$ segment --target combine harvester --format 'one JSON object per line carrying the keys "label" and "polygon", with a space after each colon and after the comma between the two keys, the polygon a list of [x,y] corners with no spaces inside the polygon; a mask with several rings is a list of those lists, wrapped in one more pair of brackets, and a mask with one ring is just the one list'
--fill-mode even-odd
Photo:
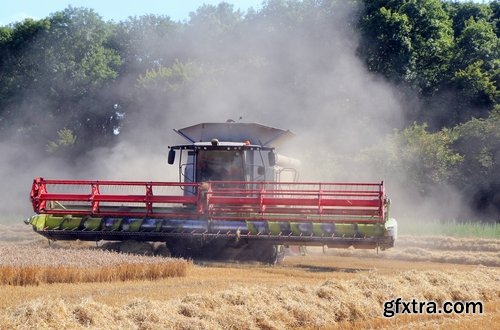
{"label": "combine harvester", "polygon": [[309,245],[335,247],[376,248],[386,249],[392,247],[396,238],[397,224],[388,214],[389,201],[386,197],[383,183],[332,183],[296,182],[298,161],[275,153],[274,146],[293,136],[292,132],[252,123],[204,123],[177,130],[189,143],[169,147],[168,163],[173,165],[178,158],[179,182],[84,181],[35,179],[31,191],[31,201],[36,215],[26,221],[38,233],[51,240],[121,241],[164,242],[173,256],[193,258],[218,258],[242,260],[255,260],[273,264],[282,261],[286,245]]}

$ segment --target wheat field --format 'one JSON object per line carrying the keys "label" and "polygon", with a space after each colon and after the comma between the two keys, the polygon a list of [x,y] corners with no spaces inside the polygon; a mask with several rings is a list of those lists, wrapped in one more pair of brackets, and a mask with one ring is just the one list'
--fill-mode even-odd
{"label": "wheat field", "polygon": [[[385,251],[379,251],[377,255],[370,250],[340,249],[329,249],[326,253],[330,255],[349,256],[361,257],[405,260],[410,261],[427,261],[443,263],[479,265],[498,267],[500,266],[500,240],[496,239],[462,238],[439,236],[425,236],[423,237],[406,235],[399,237],[395,247]],[[314,254],[322,252],[316,248],[310,248],[307,250]]]}
{"label": "wheat field", "polygon": [[42,283],[65,283],[121,281],[143,279],[152,280],[176,276],[185,276],[190,263],[181,259],[158,257],[150,257],[126,254],[95,249],[74,249],[52,248],[30,245],[22,247],[12,244],[0,244],[0,285],[38,285]]}
{"label": "wheat field", "polygon": [[440,302],[447,300],[480,300],[484,302],[498,302],[500,295],[500,273],[497,269],[479,268],[469,272],[406,271],[393,276],[380,276],[375,272],[359,275],[347,280],[330,279],[317,285],[299,284],[295,283],[273,286],[258,284],[243,286],[237,285],[232,288],[212,293],[189,294],[182,298],[158,300],[139,298],[132,298],[116,306],[98,302],[88,297],[75,302],[67,301],[63,298],[50,299],[38,298],[7,309],[0,316],[0,324],[2,328],[29,328],[33,327],[48,328],[105,328],[120,329],[126,328],[149,329],[169,328],[184,329],[278,329],[302,327],[316,328],[339,325],[354,324],[369,321],[376,324],[375,320],[380,319],[383,302],[398,297],[405,299],[433,300]]}
{"label": "wheat field", "polygon": [[[11,237],[0,243],[0,265],[20,268],[33,267],[43,271],[30,282],[21,283],[6,272],[0,273],[2,278],[12,279],[0,282],[0,329],[62,328],[79,329],[287,329],[291,328],[312,329],[358,329],[371,328],[375,329],[440,328],[466,329],[500,328],[500,270],[498,266],[500,242],[494,239],[481,239],[402,236],[394,249],[378,253],[374,251],[310,248],[307,255],[289,255],[281,266],[270,266],[254,263],[191,262],[166,258],[121,254],[97,249],[91,245],[75,242],[57,243],[49,247],[45,241],[24,232],[17,241]],[[382,316],[383,302],[397,297],[422,301],[479,300],[485,304],[486,309],[483,315],[400,315],[389,319]],[[174,276],[156,276],[147,274],[161,274],[159,270],[145,271],[159,264],[180,267]],[[92,277],[92,270],[96,270],[102,275]],[[136,275],[120,277],[119,273]]]}

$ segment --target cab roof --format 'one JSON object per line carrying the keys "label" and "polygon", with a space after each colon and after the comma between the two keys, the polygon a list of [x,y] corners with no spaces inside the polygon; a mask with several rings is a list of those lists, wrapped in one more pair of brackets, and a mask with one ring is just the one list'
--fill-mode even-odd
{"label": "cab roof", "polygon": [[198,142],[191,144],[181,145],[169,146],[170,149],[187,150],[271,150],[275,149],[271,147],[267,147],[259,145],[254,145],[246,143],[240,142],[228,142],[225,141],[215,144],[211,142]]}
{"label": "cab roof", "polygon": [[257,146],[268,147],[283,143],[295,135],[290,131],[254,123],[228,122],[223,123],[202,123],[179,129],[174,131],[193,144],[203,142],[209,143],[213,139],[217,139],[223,143],[244,143],[248,140],[251,145]]}

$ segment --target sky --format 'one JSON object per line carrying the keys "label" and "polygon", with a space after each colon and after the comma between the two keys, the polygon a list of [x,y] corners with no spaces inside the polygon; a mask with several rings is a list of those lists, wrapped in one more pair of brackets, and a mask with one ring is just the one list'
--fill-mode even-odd
{"label": "sky", "polygon": [[[22,21],[26,18],[42,19],[48,16],[52,13],[63,10],[69,6],[92,8],[105,20],[113,20],[116,22],[124,20],[131,16],[139,16],[147,14],[165,15],[176,21],[189,20],[189,13],[193,12],[203,4],[211,4],[215,5],[223,1],[221,0],[120,0],[51,0],[47,1],[33,0],[3,0],[0,8],[0,26]],[[226,0],[226,2],[233,4],[235,8],[244,11],[251,7],[255,9],[261,8],[262,0]]]}
{"label": "sky", "polygon": [[[124,20],[131,16],[140,16],[146,14],[166,15],[175,21],[189,20],[189,13],[193,12],[203,4],[209,4],[216,5],[224,0],[51,0],[47,1],[33,0],[1,0],[0,13],[0,26],[22,21],[26,18],[42,19],[48,16],[52,13],[65,9],[70,5],[74,7],[81,7],[92,8],[105,20],[113,20],[116,22]],[[244,11],[251,7],[255,9],[260,9],[264,0],[226,0],[224,1],[233,4],[235,8]],[[483,0],[474,0],[474,2],[483,2]]]}

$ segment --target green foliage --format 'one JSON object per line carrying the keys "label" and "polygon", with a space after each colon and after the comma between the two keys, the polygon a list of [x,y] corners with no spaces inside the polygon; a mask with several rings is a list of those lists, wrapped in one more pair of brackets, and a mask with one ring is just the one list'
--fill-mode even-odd
{"label": "green foliage", "polygon": [[365,39],[361,46],[361,51],[366,57],[369,68],[384,75],[394,81],[403,80],[423,94],[433,94],[439,86],[440,81],[446,77],[451,59],[453,46],[453,38],[452,23],[439,0],[431,0],[417,1],[413,0],[403,1],[365,1],[366,9],[362,19],[361,27]]}
{"label": "green foliage", "polygon": [[363,19],[363,26],[364,32],[367,38],[371,39],[369,49],[366,49],[367,63],[369,68],[374,71],[382,73],[391,80],[396,81],[412,81],[415,68],[415,59],[413,55],[413,50],[411,36],[412,29],[407,15],[399,13],[389,8],[381,7],[378,11],[367,15]]}
{"label": "green foliage", "polygon": [[0,27],[0,45],[2,45],[7,42],[11,40],[12,36],[13,29],[10,27]]}
{"label": "green foliage", "polygon": [[190,13],[190,19],[189,24],[192,26],[196,26],[197,29],[202,29],[209,34],[218,35],[231,31],[235,26],[243,20],[243,13],[239,10],[234,11],[234,5],[225,2],[221,2],[217,6],[204,4],[200,7],[194,13]]}
{"label": "green foliage", "polygon": [[[468,102],[462,105],[466,107],[471,105],[478,107],[486,107],[486,109],[497,103],[500,96],[500,92],[497,88],[497,83],[491,75],[491,72],[484,69],[483,61],[480,60],[469,65],[463,70],[458,70],[455,75],[452,81],[460,91],[462,97],[461,102]],[[461,112],[462,114],[467,112],[468,108]]]}
{"label": "green foliage", "polygon": [[403,130],[397,130],[382,141],[367,149],[360,152],[356,158],[356,165],[363,169],[370,168],[377,169],[382,177],[390,177],[401,181],[423,196],[428,195],[433,188],[437,186],[451,184],[453,180],[458,174],[458,170],[463,160],[463,156],[451,147],[458,137],[458,133],[446,128],[434,133],[428,131],[427,124],[414,123]]}
{"label": "green foliage", "polygon": [[[488,6],[488,4],[482,3],[473,2],[469,1],[469,2],[444,2],[445,9],[449,14],[453,21],[454,36],[458,37],[462,32],[468,20],[472,19],[476,21],[481,20],[490,21],[493,13],[492,7]],[[494,0],[492,4],[495,2]]]}
{"label": "green foliage", "polygon": [[485,117],[498,102],[498,85],[500,81],[500,46],[498,24],[498,1],[494,1],[489,4],[432,0],[419,1],[411,0],[400,1],[390,0],[365,1],[365,7],[360,23],[362,37],[359,50],[369,69],[383,75],[392,82],[407,85],[400,90],[411,99],[415,91],[424,105],[418,109],[408,109],[408,117],[410,121],[428,122],[433,130],[446,126],[451,127],[474,117]]}
{"label": "green foliage", "polygon": [[46,69],[50,70],[58,76],[71,78],[73,92],[79,95],[87,93],[89,88],[100,87],[107,81],[117,77],[116,68],[121,60],[114,50],[106,47],[106,42],[111,30],[93,10],[70,7],[64,11],[55,13],[50,19],[51,23],[51,28],[46,40],[40,45],[45,51],[41,54],[49,57],[46,62]]}
{"label": "green foliage", "polygon": [[435,133],[428,132],[426,124],[422,124],[414,123],[413,125],[401,131],[397,131],[380,145],[371,151],[367,151],[369,155],[369,159],[373,159],[374,155],[378,154],[377,168],[383,168],[386,175],[404,177],[408,184],[416,188],[416,190],[425,195],[434,185],[446,184],[456,175],[458,167],[463,160],[462,156],[451,148],[452,143],[456,140],[457,134],[447,128]]}
{"label": "green foliage", "polygon": [[445,128],[439,131],[432,133],[427,130],[426,124],[415,123],[411,126],[401,131],[397,131],[376,146],[362,152],[357,159],[362,168],[371,167],[377,168],[386,176],[404,178],[409,186],[413,187],[423,195],[428,194],[433,187],[441,185],[454,186],[462,195],[464,199],[474,210],[478,211],[478,217],[489,218],[500,212],[500,105],[486,118],[475,118],[452,129]]}
{"label": "green foliage", "polygon": [[491,109],[498,101],[500,96],[498,88],[498,83],[500,79],[500,41],[496,35],[491,24],[483,19],[476,20],[472,17],[465,22],[462,32],[458,38],[456,47],[457,49],[454,61],[455,72],[451,82],[458,91],[460,98],[460,104],[457,104],[461,119],[476,116],[485,116],[485,112]]}
{"label": "green foliage", "polygon": [[444,129],[435,133],[429,133],[426,129],[427,125],[414,123],[413,125],[405,129],[396,136],[399,142],[400,151],[401,165],[404,170],[415,183],[424,184],[423,190],[426,184],[438,183],[445,183],[453,176],[457,166],[462,160],[461,156],[450,148],[451,143],[458,137],[450,129]]}
{"label": "green foliage", "polygon": [[120,57],[123,64],[118,71],[123,75],[129,74],[136,75],[142,74],[147,70],[159,66],[168,66],[172,62],[169,53],[172,49],[172,44],[178,42],[180,25],[173,22],[168,16],[145,15],[140,17],[131,17],[126,21],[118,23],[110,36],[108,44],[111,48],[116,50]]}
{"label": "green foliage", "polygon": [[137,81],[139,87],[146,89],[152,89],[163,92],[179,90],[184,85],[191,80],[198,74],[199,70],[193,63],[184,64],[177,60],[176,60],[171,67],[165,67],[161,66],[157,68],[147,70],[144,75],[140,75]]}
{"label": "green foliage", "polygon": [[73,131],[69,129],[65,128],[64,128],[57,131],[58,139],[55,141],[49,141],[47,145],[47,150],[49,153],[53,153],[57,152],[63,148],[70,148],[74,146],[77,138]]}
{"label": "green foliage", "polygon": [[477,209],[486,214],[494,214],[500,211],[500,107],[498,104],[496,108],[487,118],[479,119],[474,118],[467,122],[458,126],[455,130],[459,137],[454,144],[454,149],[464,156],[464,160],[460,167],[460,174],[454,181],[455,185],[467,196],[469,202]]}
{"label": "green foliage", "polygon": [[415,84],[422,90],[424,94],[428,93],[433,94],[438,86],[440,81],[446,76],[451,58],[453,46],[453,36],[452,23],[439,0],[408,0],[402,5],[399,10],[408,16],[412,26],[412,42],[415,52],[415,69],[417,73],[415,76]]}
{"label": "green foliage", "polygon": [[0,133],[4,132],[8,134],[12,127],[23,127],[16,130],[16,134],[29,135],[35,133],[42,134],[42,139],[36,139],[35,143],[49,140],[50,124],[56,117],[59,126],[67,127],[77,133],[87,145],[81,148],[88,148],[102,142],[105,135],[111,135],[112,129],[108,119],[112,113],[114,101],[103,103],[100,94],[118,76],[117,69],[120,64],[120,59],[115,50],[108,47],[107,42],[112,30],[94,11],[89,9],[69,7],[63,11],[54,13],[48,18],[38,21],[28,19],[21,23],[15,24],[10,40],[4,44],[3,51],[5,55],[2,59],[2,73],[0,80],[0,106],[2,117],[0,121]]}
{"label": "green foliage", "polygon": [[491,19],[492,23],[494,26],[496,31],[497,37],[500,37],[500,1],[498,0],[494,0],[490,2],[490,6],[492,13]]}
{"label": "green foliage", "polygon": [[465,26],[457,40],[457,53],[455,61],[457,66],[463,68],[477,61],[481,60],[487,69],[491,69],[491,62],[499,58],[500,46],[500,42],[493,29],[492,25],[483,19],[477,20],[477,21],[472,17],[465,22]]}

